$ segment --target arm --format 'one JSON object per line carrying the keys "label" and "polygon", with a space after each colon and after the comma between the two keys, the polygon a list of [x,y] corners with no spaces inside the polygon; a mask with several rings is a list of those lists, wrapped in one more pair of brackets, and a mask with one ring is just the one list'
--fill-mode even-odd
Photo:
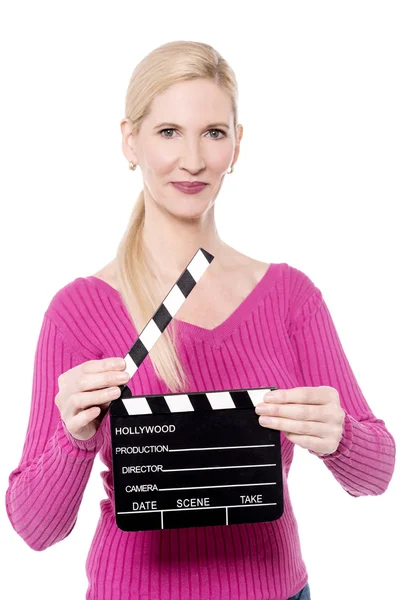
{"label": "arm", "polygon": [[104,427],[100,426],[95,435],[89,440],[81,441],[74,438],[66,429],[54,400],[58,390],[58,375],[85,361],[80,354],[72,351],[59,329],[46,313],[41,327],[35,355],[30,416],[22,456],[17,468],[9,475],[9,486],[6,493],[6,508],[9,519],[14,529],[32,549],[41,551],[60,541],[70,534],[75,524],[80,503],[97,453],[103,443],[104,435]]}
{"label": "arm", "polygon": [[396,449],[394,439],[385,426],[384,421],[375,417],[365,399],[345,354],[328,308],[319,289],[307,278],[311,291],[306,301],[296,310],[290,324],[289,337],[297,359],[296,374],[300,385],[307,386],[329,385],[338,391],[342,407],[345,412],[342,438],[336,451],[329,455],[320,455],[309,449],[309,452],[319,457],[346,491],[353,496],[378,495],[383,493],[388,487],[394,471]]}

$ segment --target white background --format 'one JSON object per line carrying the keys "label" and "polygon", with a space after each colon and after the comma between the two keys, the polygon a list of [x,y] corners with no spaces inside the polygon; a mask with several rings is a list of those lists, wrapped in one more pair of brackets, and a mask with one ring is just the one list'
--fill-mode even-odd
{"label": "white background", "polygon": [[[353,371],[374,414],[384,420],[390,432],[399,440],[399,220],[399,182],[400,94],[399,79],[400,35],[399,5],[396,1],[274,2],[203,2],[191,4],[173,1],[144,8],[136,2],[81,2],[16,2],[2,8],[0,37],[2,69],[1,118],[1,347],[3,415],[1,421],[1,490],[4,499],[9,475],[20,459],[29,414],[34,352],[44,312],[54,294],[74,278],[93,274],[113,258],[142,184],[141,170],[130,172],[121,150],[120,121],[123,117],[126,87],[135,65],[150,51],[165,42],[181,39],[206,42],[214,46],[231,64],[239,81],[239,122],[244,125],[241,153],[233,174],[226,177],[216,203],[216,221],[221,238],[242,252],[265,262],[286,262],[308,274],[323,293]],[[338,484],[321,460],[297,446],[289,483],[313,600],[369,600],[398,597],[399,479],[397,470],[386,493],[377,497],[352,498]],[[13,530],[3,507],[1,514],[2,573],[0,595],[10,599],[28,597],[43,600],[84,599],[87,585],[84,563],[99,515],[99,501],[106,497],[99,474],[104,467],[97,457],[74,530],[68,538],[43,552],[32,551]]]}

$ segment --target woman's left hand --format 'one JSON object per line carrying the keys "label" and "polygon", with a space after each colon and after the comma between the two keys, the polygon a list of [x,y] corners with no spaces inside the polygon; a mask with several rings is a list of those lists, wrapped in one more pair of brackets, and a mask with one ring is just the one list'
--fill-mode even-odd
{"label": "woman's left hand", "polygon": [[345,412],[341,407],[338,391],[334,388],[329,386],[318,386],[316,387],[302,387],[274,390],[265,394],[264,401],[258,404],[255,409],[256,413],[260,415],[259,420],[260,425],[269,428],[283,431],[288,439],[303,448],[311,450],[318,454],[331,454],[336,451],[342,437]]}

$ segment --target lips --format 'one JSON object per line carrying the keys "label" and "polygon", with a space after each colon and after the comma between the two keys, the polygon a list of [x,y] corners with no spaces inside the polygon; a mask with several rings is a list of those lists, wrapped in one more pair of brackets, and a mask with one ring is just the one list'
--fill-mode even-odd
{"label": "lips", "polygon": [[202,182],[185,182],[181,181],[183,182],[171,182],[173,183],[181,186],[188,187],[192,187],[208,185],[206,183]]}
{"label": "lips", "polygon": [[200,184],[196,183],[196,184],[191,183],[191,184],[176,182],[172,182],[172,185],[181,191],[185,193],[191,194],[200,192],[201,191],[205,188],[207,184]]}

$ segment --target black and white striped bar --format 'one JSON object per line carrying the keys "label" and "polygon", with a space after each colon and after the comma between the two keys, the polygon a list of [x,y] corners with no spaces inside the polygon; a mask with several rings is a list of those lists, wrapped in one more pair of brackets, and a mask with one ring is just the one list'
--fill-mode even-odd
{"label": "black and white striped bar", "polygon": [[138,396],[124,398],[121,402],[113,402],[111,408],[111,414],[114,416],[121,416],[151,414],[201,411],[210,410],[216,410],[253,408],[259,403],[263,401],[263,397],[271,388],[258,388],[246,390],[216,391],[160,395]]}
{"label": "black and white striped bar", "polygon": [[[150,320],[143,329],[135,343],[124,358],[126,362],[126,370],[129,374],[131,378],[145,358],[160,336],[182,305],[201,277],[214,259],[214,256],[202,248],[198,250]],[[121,391],[129,388],[124,385],[120,387]]]}

